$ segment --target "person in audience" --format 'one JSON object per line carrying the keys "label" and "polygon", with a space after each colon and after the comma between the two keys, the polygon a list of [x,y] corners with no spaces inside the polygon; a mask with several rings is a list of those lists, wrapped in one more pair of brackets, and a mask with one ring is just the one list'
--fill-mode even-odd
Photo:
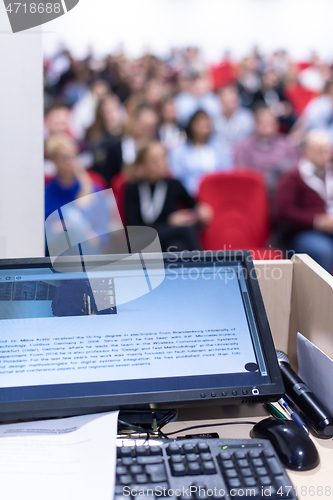
{"label": "person in audience", "polygon": [[198,235],[198,224],[207,224],[212,218],[212,209],[207,204],[198,204],[188,193],[178,179],[169,178],[167,157],[165,149],[160,142],[151,141],[140,148],[135,162],[133,176],[136,181],[128,184],[125,193],[125,221],[128,226],[148,226],[154,228],[158,233],[163,251],[199,250],[200,246]]}
{"label": "person in audience", "polygon": [[130,165],[135,161],[138,148],[142,142],[152,139],[156,139],[158,134],[158,116],[154,109],[144,104],[137,107],[129,118],[124,128],[124,132],[120,139],[108,147],[107,150],[105,162],[101,168],[97,165],[93,169],[101,175],[102,175],[108,184],[111,182],[115,175],[121,171],[123,165]]}
{"label": "person in audience", "polygon": [[94,171],[103,173],[107,168],[106,163],[109,149],[111,148],[120,141],[126,117],[126,112],[119,99],[116,95],[109,94],[100,101],[97,107],[95,119],[91,127],[88,128],[86,136],[86,140],[93,157]]}
{"label": "person in audience", "polygon": [[187,190],[192,196],[196,196],[198,191],[201,180],[204,175],[221,170],[226,170],[232,167],[233,162],[230,148],[228,144],[224,139],[213,134],[212,122],[209,116],[205,111],[199,110],[190,119],[187,129],[187,142],[183,145],[171,150],[169,157],[171,171],[174,177],[180,180]]}
{"label": "person in audience", "polygon": [[254,126],[254,120],[253,113],[248,109],[241,107],[238,89],[233,84],[220,89],[219,95],[221,106],[221,116],[217,118],[215,125],[215,129],[220,136],[227,141],[230,147],[232,147],[238,142],[246,137],[253,132]]}
{"label": "person in audience", "polygon": [[68,136],[64,134],[55,134],[48,139],[46,146],[46,153],[56,166],[57,174],[55,178],[48,184],[45,190],[45,218],[55,211],[67,204],[83,196],[93,193],[95,188],[88,175],[80,166],[78,159],[78,150],[74,141]]}
{"label": "person in audience", "polygon": [[84,139],[87,130],[94,122],[97,107],[101,99],[107,96],[110,91],[110,87],[106,81],[101,79],[97,79],[91,83],[90,88],[79,102],[73,107],[70,120],[70,124],[74,134],[79,139]]}
{"label": "person in audience", "polygon": [[69,237],[74,246],[66,249],[68,255],[77,256],[78,248],[76,244],[80,243],[83,254],[90,255],[105,253],[112,253],[112,236],[114,229],[119,227],[119,222],[113,199],[108,190],[97,193],[99,189],[90,178],[87,172],[81,167],[75,142],[66,135],[60,134],[49,138],[46,145],[46,149],[49,156],[57,167],[57,175],[45,188],[45,208],[47,248],[51,255],[58,256],[64,252],[64,228],[57,211],[61,209],[61,214]]}
{"label": "person in audience", "polygon": [[71,114],[69,109],[67,106],[60,104],[55,104],[46,110],[44,118],[44,138],[46,139],[51,135],[60,133],[71,134],[70,129],[70,116]]}
{"label": "person in audience", "polygon": [[162,105],[161,114],[161,121],[158,132],[160,139],[162,143],[167,149],[171,149],[178,146],[182,145],[186,140],[186,135],[185,130],[180,127],[177,123],[177,118],[174,100],[173,96],[165,99]]}
{"label": "person in audience", "polygon": [[303,155],[298,164],[297,168],[283,175],[280,179],[276,196],[276,215],[278,223],[284,227],[285,233],[286,245],[297,253],[307,253],[329,272],[333,271],[333,180],[332,147],[330,140],[325,131],[314,130],[309,132],[306,138]]}
{"label": "person in audience", "polygon": [[234,153],[235,165],[236,168],[247,168],[255,170],[259,172],[265,177],[269,195],[272,196],[275,189],[277,180],[280,175],[295,166],[298,159],[297,150],[288,137],[279,134],[278,123],[277,119],[270,109],[265,107],[261,107],[257,109],[255,116],[255,129],[254,133],[236,145]]}
{"label": "person in audience", "polygon": [[314,129],[323,129],[328,133],[333,146],[333,79],[326,82],[324,91],[322,95],[313,99],[306,107],[296,126],[297,130],[296,132],[298,137],[301,138],[305,132]]}
{"label": "person in audience", "polygon": [[211,90],[211,83],[207,75],[198,75],[198,74],[191,77],[190,87],[188,92],[180,92],[175,98],[175,104],[178,123],[183,127],[187,126],[191,117],[197,110],[204,110],[213,120],[217,119],[220,114],[220,105],[217,96]]}
{"label": "person in audience", "polygon": [[254,94],[259,90],[261,86],[261,82],[259,74],[259,62],[258,58],[252,55],[243,59],[240,65],[238,78],[237,85],[240,95],[242,106],[247,107],[251,107],[253,103]]}
{"label": "person in audience", "polygon": [[261,79],[261,87],[253,96],[252,108],[254,109],[259,105],[265,105],[270,108],[274,115],[279,119],[279,123],[284,126],[285,130],[289,131],[293,124],[295,123],[296,117],[293,113],[292,107],[285,94],[282,83],[276,72],[272,69],[269,69],[263,73]]}

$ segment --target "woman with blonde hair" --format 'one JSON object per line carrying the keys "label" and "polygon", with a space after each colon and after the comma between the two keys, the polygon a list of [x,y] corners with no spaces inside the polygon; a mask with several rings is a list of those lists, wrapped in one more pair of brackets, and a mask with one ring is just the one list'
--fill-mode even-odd
{"label": "woman with blonde hair", "polygon": [[[51,255],[58,256],[64,251],[63,246],[64,224],[70,240],[80,243],[83,254],[93,254],[110,253],[111,237],[114,225],[118,223],[118,219],[113,200],[108,190],[96,193],[99,189],[90,178],[89,174],[80,166],[76,144],[68,135],[54,135],[46,142],[46,152],[57,168],[57,174],[53,181],[45,189],[45,205],[46,231],[48,251]],[[66,251],[69,256],[73,250],[76,256],[78,250],[77,245]],[[64,222],[60,222],[58,210],[61,210],[60,217]],[[55,216],[49,216],[55,212]]]}
{"label": "woman with blonde hair", "polygon": [[45,217],[47,218],[50,214],[59,209],[63,206],[77,199],[90,194],[97,190],[86,171],[81,168],[78,157],[78,151],[75,143],[67,134],[55,134],[48,139],[45,146],[47,157],[52,160],[56,168],[56,176],[47,186],[45,190]]}

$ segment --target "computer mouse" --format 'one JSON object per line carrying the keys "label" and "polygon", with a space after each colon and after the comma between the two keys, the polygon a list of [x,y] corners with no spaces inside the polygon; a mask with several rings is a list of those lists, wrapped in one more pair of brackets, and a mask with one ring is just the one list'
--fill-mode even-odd
{"label": "computer mouse", "polygon": [[258,422],[253,428],[250,433],[252,438],[262,438],[270,440],[284,466],[292,470],[301,471],[310,470],[318,466],[320,460],[318,452],[314,444],[303,428],[292,420],[282,419],[276,419],[270,417]]}

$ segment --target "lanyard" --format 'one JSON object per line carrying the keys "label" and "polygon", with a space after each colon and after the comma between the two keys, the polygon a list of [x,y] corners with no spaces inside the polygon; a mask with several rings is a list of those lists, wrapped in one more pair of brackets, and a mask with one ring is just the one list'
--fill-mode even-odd
{"label": "lanyard", "polygon": [[150,187],[147,182],[143,182],[139,184],[139,189],[140,209],[142,218],[145,224],[149,225],[155,222],[161,213],[165,203],[167,192],[167,183],[163,180],[157,182],[153,195]]}

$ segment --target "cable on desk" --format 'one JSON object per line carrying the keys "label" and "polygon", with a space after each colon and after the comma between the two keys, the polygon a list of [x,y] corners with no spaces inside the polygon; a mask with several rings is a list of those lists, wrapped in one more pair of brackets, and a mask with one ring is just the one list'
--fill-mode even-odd
{"label": "cable on desk", "polygon": [[212,424],[200,425],[192,426],[185,428],[169,433],[163,433],[160,427],[159,431],[159,435],[164,438],[167,438],[172,435],[191,430],[199,429],[201,428],[214,427],[232,425],[254,425],[258,422],[244,421],[239,421],[235,422],[231,422]]}

